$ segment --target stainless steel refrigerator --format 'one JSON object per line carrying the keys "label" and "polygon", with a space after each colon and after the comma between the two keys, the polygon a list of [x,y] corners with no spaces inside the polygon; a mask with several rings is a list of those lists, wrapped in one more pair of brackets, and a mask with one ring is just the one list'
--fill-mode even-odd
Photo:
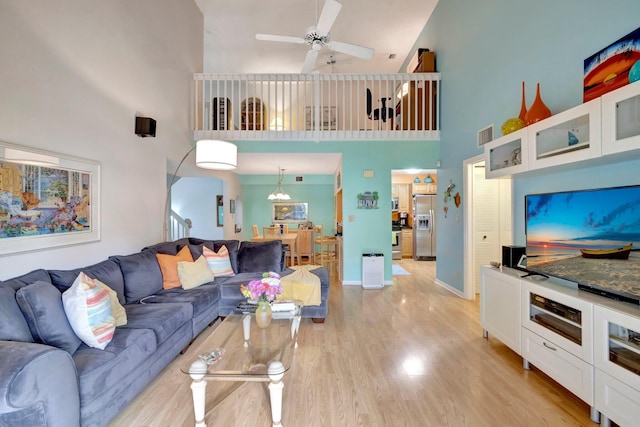
{"label": "stainless steel refrigerator", "polygon": [[414,195],[414,206],[413,237],[413,252],[414,260],[435,260],[436,254],[436,235],[435,231],[436,223],[436,195]]}

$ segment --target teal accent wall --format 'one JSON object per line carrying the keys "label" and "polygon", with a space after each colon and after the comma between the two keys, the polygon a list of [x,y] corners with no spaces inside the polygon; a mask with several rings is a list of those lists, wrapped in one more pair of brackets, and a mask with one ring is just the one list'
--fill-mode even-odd
{"label": "teal accent wall", "polygon": [[[303,202],[308,203],[309,219],[314,225],[321,224],[325,234],[335,233],[334,213],[335,209],[334,196],[335,196],[333,175],[303,175],[303,182],[295,182],[295,175],[284,175],[282,187],[291,197],[290,202]],[[257,224],[261,234],[263,227],[272,225],[272,201],[267,199],[268,195],[275,190],[278,178],[275,173],[274,175],[244,175],[239,178],[243,190],[243,239],[249,240],[252,233],[252,225]],[[297,227],[297,223],[290,223],[288,227]]]}
{"label": "teal accent wall", "polygon": [[[391,203],[384,203],[391,200],[391,170],[413,168],[435,169],[437,161],[440,157],[439,141],[415,141],[407,142],[373,141],[325,142],[319,143],[308,141],[282,142],[261,142],[238,142],[238,152],[299,153],[338,153],[342,154],[344,282],[360,283],[362,275],[361,260],[363,253],[383,253],[385,257],[385,280],[391,280]],[[321,209],[325,228],[331,231],[334,227],[333,221],[333,177],[307,175],[301,186],[294,182],[294,176],[285,176],[284,189],[297,200],[310,200],[310,216],[314,222],[314,211]],[[267,208],[270,216],[271,206],[266,197],[274,189],[278,178],[275,174],[270,176],[259,176],[243,175],[240,180],[243,188],[243,238],[249,238],[251,231],[251,225],[255,223],[260,226],[264,223],[262,210]],[[367,210],[357,208],[357,194],[366,191],[379,191],[380,208]],[[364,170],[373,170],[373,178],[363,178]],[[316,190],[327,196],[314,195]],[[323,200],[329,207],[320,207]]]}
{"label": "teal accent wall", "polygon": [[[533,2],[505,0],[488,0],[480,2],[459,0],[440,1],[414,48],[429,48],[436,52],[437,71],[442,74],[441,93],[441,153],[442,167],[438,172],[439,194],[444,191],[443,186],[451,180],[462,194],[463,161],[482,153],[476,144],[477,130],[494,123],[496,136],[500,136],[500,127],[505,120],[518,115],[521,101],[521,81],[526,83],[527,108],[534,100],[536,83],[541,82],[541,97],[554,114],[582,103],[583,60],[607,45],[634,30],[640,25],[640,2],[636,0],[619,0],[607,3],[597,0],[540,0]],[[524,243],[524,195],[531,193],[633,184],[640,184],[640,160],[595,167],[577,167],[571,171],[547,173],[514,179],[514,242]],[[450,206],[448,218],[439,217],[437,233],[437,280],[463,291],[463,220],[455,221],[458,214],[462,217],[462,211]]]}

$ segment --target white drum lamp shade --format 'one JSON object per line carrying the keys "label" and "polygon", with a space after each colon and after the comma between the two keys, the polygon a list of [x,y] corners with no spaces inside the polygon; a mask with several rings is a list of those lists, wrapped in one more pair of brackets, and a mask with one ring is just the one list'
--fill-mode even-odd
{"label": "white drum lamp shade", "polygon": [[196,166],[205,169],[228,170],[235,169],[237,165],[237,146],[234,144],[229,142],[218,140],[198,140],[196,147]]}

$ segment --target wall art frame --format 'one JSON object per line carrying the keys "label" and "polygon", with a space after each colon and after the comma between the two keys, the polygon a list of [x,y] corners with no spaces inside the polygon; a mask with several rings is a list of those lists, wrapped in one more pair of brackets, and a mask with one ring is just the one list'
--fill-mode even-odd
{"label": "wall art frame", "polygon": [[303,203],[297,202],[274,202],[272,205],[272,221],[275,223],[282,223],[307,222],[309,217],[308,207],[308,203],[304,202]]}
{"label": "wall art frame", "polygon": [[0,256],[24,252],[92,242],[100,240],[100,163],[92,160],[0,141]]}
{"label": "wall art frame", "polygon": [[322,131],[337,130],[337,107],[331,106],[326,106],[320,107],[319,112],[318,123],[316,123],[316,107],[308,106],[305,109],[305,130],[309,131],[320,130]]}

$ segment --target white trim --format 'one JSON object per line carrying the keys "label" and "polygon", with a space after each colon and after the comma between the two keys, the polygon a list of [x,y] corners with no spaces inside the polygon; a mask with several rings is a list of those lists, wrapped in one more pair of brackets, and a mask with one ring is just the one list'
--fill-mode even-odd
{"label": "white trim", "polygon": [[461,296],[467,300],[471,300],[475,299],[475,291],[472,286],[473,282],[473,272],[470,263],[473,264],[473,236],[471,232],[473,229],[473,180],[473,173],[469,173],[476,163],[484,161],[484,155],[479,155],[463,161],[463,199],[466,203],[463,204],[463,237],[464,241],[463,258],[463,292]]}
{"label": "white trim", "polygon": [[438,279],[435,279],[435,283],[459,297],[462,298],[469,299],[464,297],[466,296],[458,289]]}
{"label": "white trim", "polygon": [[342,284],[348,286],[362,286],[362,281],[343,281]]}

